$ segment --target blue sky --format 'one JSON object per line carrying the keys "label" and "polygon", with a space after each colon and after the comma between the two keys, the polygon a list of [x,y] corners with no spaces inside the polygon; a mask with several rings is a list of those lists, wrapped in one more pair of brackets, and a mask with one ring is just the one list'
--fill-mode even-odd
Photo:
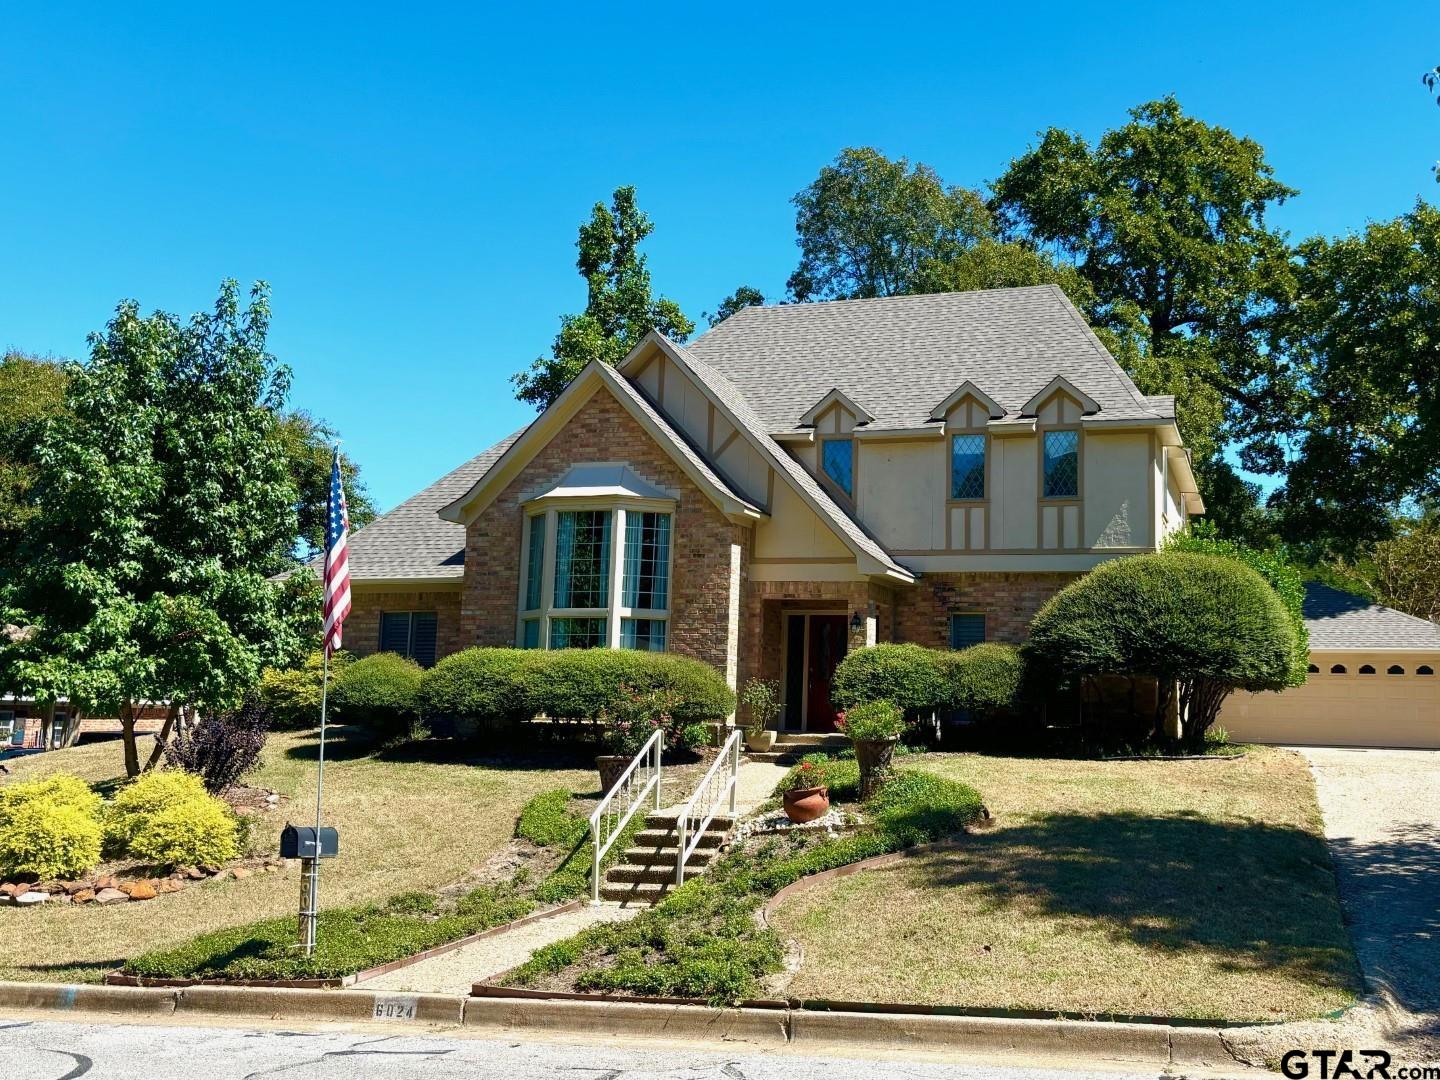
{"label": "blue sky", "polygon": [[524,422],[531,411],[513,401],[507,377],[549,347],[560,314],[583,306],[583,286],[573,267],[576,226],[616,185],[634,183],[657,228],[647,248],[656,284],[696,319],[742,281],[778,295],[795,261],[791,196],[845,145],[871,145],[933,165],[949,183],[984,184],[1050,124],[1097,136],[1135,104],[1173,91],[1189,112],[1259,139],[1282,180],[1303,191],[1275,219],[1297,235],[1355,229],[1438,193],[1429,168],[1440,153],[1440,112],[1419,85],[1420,73],[1440,62],[1440,35],[1426,8],[1399,4],[1036,4],[849,7],[841,2],[790,14],[730,5],[530,5],[507,12],[460,6],[350,4],[327,13],[261,5],[10,5],[0,28],[0,345],[77,358],[121,298],[184,314],[209,306],[221,278],[268,279],[274,290],[273,350],[295,370],[294,402],[339,425],[379,504],[387,508]]}

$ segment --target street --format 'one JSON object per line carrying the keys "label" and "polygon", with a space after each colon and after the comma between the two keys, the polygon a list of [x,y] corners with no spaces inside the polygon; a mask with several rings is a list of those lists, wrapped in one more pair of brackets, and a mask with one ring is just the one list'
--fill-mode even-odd
{"label": "street", "polygon": [[1178,1080],[1158,1066],[1145,1071],[1097,1071],[1093,1064],[1071,1070],[1062,1063],[992,1065],[982,1060],[950,1065],[931,1055],[897,1058],[814,1056],[792,1052],[669,1043],[566,1043],[468,1034],[463,1031],[406,1034],[394,1028],[329,1025],[302,1031],[292,1028],[132,1025],[107,1019],[68,1021],[0,1019],[0,1075],[37,1080],[130,1080],[193,1080],[247,1080],[264,1077],[407,1078],[486,1077],[525,1080],[563,1076],[583,1080],[805,1080],[865,1074],[872,1080],[983,1080]]}

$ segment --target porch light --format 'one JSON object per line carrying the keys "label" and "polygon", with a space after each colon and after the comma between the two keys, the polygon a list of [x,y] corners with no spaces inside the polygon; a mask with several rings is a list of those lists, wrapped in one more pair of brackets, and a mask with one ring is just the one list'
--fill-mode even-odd
{"label": "porch light", "polygon": [[857,633],[864,627],[864,617],[860,611],[853,611],[850,618],[849,627],[851,631]]}

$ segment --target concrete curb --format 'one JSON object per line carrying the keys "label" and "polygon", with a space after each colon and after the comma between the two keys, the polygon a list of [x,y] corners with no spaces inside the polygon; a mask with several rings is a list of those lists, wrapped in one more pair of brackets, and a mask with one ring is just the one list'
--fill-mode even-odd
{"label": "concrete curb", "polygon": [[174,989],[0,982],[0,1009],[87,1011],[152,1016],[208,1015],[289,1020],[374,1021],[560,1034],[740,1043],[766,1047],[839,1045],[880,1050],[902,1047],[994,1054],[1070,1055],[1130,1063],[1235,1066],[1218,1029],[1126,1023],[770,1008],[717,1009],[699,1005],[396,993],[349,989],[329,990],[201,985]]}

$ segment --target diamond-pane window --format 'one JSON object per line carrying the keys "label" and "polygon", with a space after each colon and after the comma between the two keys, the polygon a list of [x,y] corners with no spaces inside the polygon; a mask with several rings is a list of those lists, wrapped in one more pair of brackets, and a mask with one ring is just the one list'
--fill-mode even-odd
{"label": "diamond-pane window", "polygon": [[853,496],[853,439],[830,439],[822,442],[822,467],[827,477],[847,495]]}
{"label": "diamond-pane window", "polygon": [[985,498],[985,436],[977,433],[952,436],[951,498],[957,500],[976,500]]}
{"label": "diamond-pane window", "polygon": [[1079,433],[1072,430],[1044,432],[1044,498],[1078,498],[1078,457]]}

